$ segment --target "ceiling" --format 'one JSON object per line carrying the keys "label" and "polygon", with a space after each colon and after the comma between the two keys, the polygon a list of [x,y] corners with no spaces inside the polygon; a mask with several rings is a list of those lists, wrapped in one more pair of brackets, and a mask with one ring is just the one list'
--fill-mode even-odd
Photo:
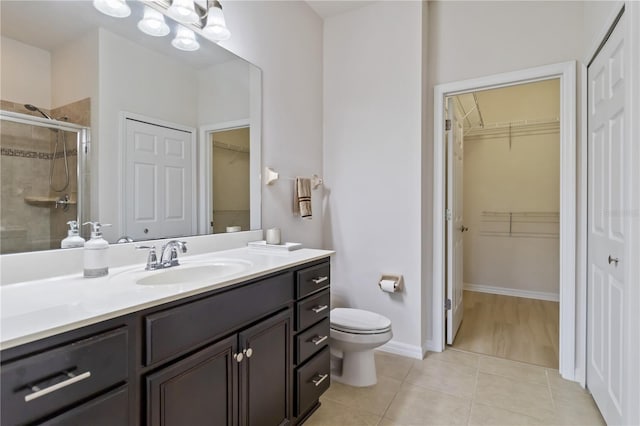
{"label": "ceiling", "polygon": [[345,0],[341,1],[333,0],[305,0],[309,5],[320,17],[325,18],[341,14],[367,5],[375,2],[376,1],[364,0]]}
{"label": "ceiling", "polygon": [[487,90],[482,90],[471,93],[462,94],[455,97],[462,116],[466,116],[463,124],[466,130],[477,129],[485,127],[494,127],[502,125],[540,122],[557,121],[560,114],[560,91],[559,79],[547,80]]}

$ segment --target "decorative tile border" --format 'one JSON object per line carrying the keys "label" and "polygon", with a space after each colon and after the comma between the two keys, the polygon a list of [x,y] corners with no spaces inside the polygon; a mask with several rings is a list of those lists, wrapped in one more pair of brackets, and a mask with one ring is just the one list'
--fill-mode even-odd
{"label": "decorative tile border", "polygon": [[[0,155],[3,156],[16,157],[37,159],[50,160],[54,158],[54,155],[53,153],[40,152],[9,148],[4,148],[0,148]],[[67,150],[67,156],[77,156],[77,150],[75,148],[71,150]],[[56,158],[63,158],[64,154],[63,152],[58,152],[55,157]]]}

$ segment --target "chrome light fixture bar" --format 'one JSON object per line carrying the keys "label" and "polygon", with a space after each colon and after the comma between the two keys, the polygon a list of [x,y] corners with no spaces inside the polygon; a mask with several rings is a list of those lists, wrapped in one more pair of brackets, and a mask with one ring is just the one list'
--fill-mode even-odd
{"label": "chrome light fixture bar", "polygon": [[[176,36],[172,41],[172,45],[180,50],[191,51],[197,50],[200,46],[193,30],[186,28],[190,26],[201,31],[200,34],[213,41],[217,42],[229,39],[231,34],[227,27],[221,4],[218,0],[145,0],[144,14],[143,18],[137,24],[138,29],[146,34],[157,37],[161,37],[170,33],[171,29],[165,20],[164,13],[178,23],[186,26],[176,28]],[[94,7],[101,12],[112,17],[125,18],[131,14],[131,9],[125,0],[93,0]]]}

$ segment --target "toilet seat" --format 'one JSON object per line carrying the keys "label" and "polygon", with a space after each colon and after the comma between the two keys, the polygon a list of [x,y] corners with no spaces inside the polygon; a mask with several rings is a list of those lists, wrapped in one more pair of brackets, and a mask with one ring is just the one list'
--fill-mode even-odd
{"label": "toilet seat", "polygon": [[335,330],[353,334],[379,334],[391,331],[391,322],[388,318],[373,312],[358,309],[346,308],[336,308],[331,311],[330,320],[330,327]]}

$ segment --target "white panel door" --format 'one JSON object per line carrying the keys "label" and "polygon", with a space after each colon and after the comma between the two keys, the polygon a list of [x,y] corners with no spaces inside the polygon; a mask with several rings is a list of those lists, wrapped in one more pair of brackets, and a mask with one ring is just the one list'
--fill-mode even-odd
{"label": "white panel door", "polygon": [[626,388],[624,365],[624,352],[626,348],[624,337],[627,325],[623,320],[626,316],[624,300],[627,294],[627,284],[624,279],[624,262],[628,260],[623,258],[626,237],[624,222],[625,201],[624,196],[626,183],[624,122],[625,116],[624,35],[624,15],[606,43],[588,69],[588,138],[588,289],[587,384],[607,424],[613,425],[622,424],[625,411],[623,393]]}
{"label": "white panel door", "polygon": [[192,133],[130,119],[126,119],[124,207],[125,214],[124,233],[136,240],[189,235],[193,234],[194,196],[194,183],[193,178],[194,162],[192,142]]}
{"label": "white panel door", "polygon": [[463,302],[463,235],[467,228],[463,225],[463,161],[464,157],[463,146],[463,127],[453,98],[448,98],[447,118],[451,121],[451,128],[447,133],[448,156],[447,199],[448,216],[447,229],[447,297],[450,302],[450,307],[447,311],[447,343],[452,345],[463,318],[464,309]]}

